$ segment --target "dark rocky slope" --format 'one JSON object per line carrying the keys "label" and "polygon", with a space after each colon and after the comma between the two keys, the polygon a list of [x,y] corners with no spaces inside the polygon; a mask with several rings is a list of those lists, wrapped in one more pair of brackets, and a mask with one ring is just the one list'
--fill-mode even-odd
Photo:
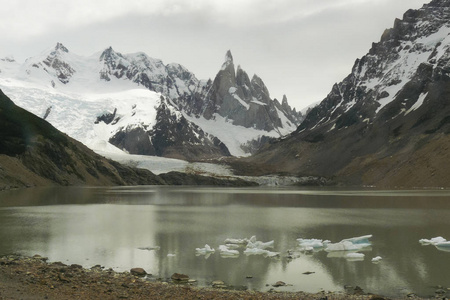
{"label": "dark rocky slope", "polygon": [[259,173],[270,172],[285,172],[301,175],[326,176],[350,185],[372,185],[394,187],[450,187],[450,155],[448,151],[450,144],[450,33],[450,1],[435,0],[417,10],[408,10],[402,20],[396,20],[392,29],[386,30],[379,43],[374,43],[367,55],[356,61],[351,74],[334,86],[328,96],[316,107],[312,109],[295,133],[268,146],[257,155],[246,161],[252,163],[260,163]]}

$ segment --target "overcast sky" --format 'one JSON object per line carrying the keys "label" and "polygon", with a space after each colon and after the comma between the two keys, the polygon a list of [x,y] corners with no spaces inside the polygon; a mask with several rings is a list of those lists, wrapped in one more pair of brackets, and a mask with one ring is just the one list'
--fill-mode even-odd
{"label": "overcast sky", "polygon": [[117,51],[123,53],[144,52],[152,57],[162,59],[164,63],[178,62],[194,72],[199,79],[214,78],[223,63],[226,50],[231,49],[235,65],[240,65],[251,77],[254,73],[262,78],[274,98],[281,99],[285,93],[291,105],[299,109],[323,99],[329,92],[333,84],[340,81],[349,74],[355,60],[368,52],[372,42],[378,42],[385,28],[392,28],[395,18],[401,18],[406,10],[420,8],[428,0],[0,0],[0,56],[13,55],[19,62],[61,42],[72,52],[81,55],[90,55],[111,46]]}

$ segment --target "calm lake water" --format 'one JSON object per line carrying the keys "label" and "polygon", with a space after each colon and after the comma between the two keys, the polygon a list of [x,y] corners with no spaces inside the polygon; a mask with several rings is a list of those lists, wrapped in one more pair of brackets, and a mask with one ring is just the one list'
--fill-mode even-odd
{"label": "calm lake water", "polygon": [[[277,290],[317,292],[322,290],[341,291],[345,285],[360,286],[364,291],[392,296],[401,296],[413,292],[422,296],[433,295],[437,285],[450,287],[450,252],[439,251],[435,246],[421,246],[419,239],[440,236],[450,239],[450,191],[362,191],[249,188],[238,189],[183,187],[72,188],[45,188],[0,192],[0,254],[20,253],[26,255],[38,254],[49,257],[49,261],[60,261],[70,264],[75,263],[90,267],[97,264],[120,271],[128,270],[133,267],[142,267],[155,277],[168,278],[175,272],[187,274],[201,285],[207,285],[214,280],[223,280],[226,284],[264,291],[270,289],[274,283],[281,280],[290,285]],[[343,239],[372,233],[372,247],[364,250],[365,258],[361,261],[352,261],[337,253],[318,252],[310,254],[300,254],[296,259],[287,259],[287,251],[297,249],[297,238],[316,238],[338,242]],[[268,258],[260,255],[246,256],[241,249],[238,258],[223,258],[216,249],[228,238],[248,238],[255,235],[260,242],[275,240],[273,251],[280,252],[280,258]],[[196,256],[195,248],[202,248],[207,243],[217,251],[209,257]],[[370,262],[374,256],[382,256],[382,261],[377,264]],[[157,246],[158,250],[144,250],[138,249]],[[307,276],[303,272],[315,272]]]}

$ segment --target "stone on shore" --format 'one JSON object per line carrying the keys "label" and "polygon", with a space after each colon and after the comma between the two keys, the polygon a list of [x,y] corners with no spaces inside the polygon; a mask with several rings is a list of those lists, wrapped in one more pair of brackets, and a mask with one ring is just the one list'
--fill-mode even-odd
{"label": "stone on shore", "polygon": [[142,277],[147,275],[147,272],[142,268],[132,268],[130,271],[131,274],[137,276]]}
{"label": "stone on shore", "polygon": [[171,277],[172,280],[179,281],[187,281],[189,280],[189,276],[184,274],[176,273],[174,273]]}

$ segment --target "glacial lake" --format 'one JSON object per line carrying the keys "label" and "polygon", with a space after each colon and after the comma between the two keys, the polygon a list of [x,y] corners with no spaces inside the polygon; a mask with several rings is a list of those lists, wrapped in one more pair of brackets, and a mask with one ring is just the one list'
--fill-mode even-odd
{"label": "glacial lake", "polygon": [[[442,251],[431,245],[420,245],[419,240],[440,236],[450,239],[450,190],[389,191],[371,190],[340,190],[285,188],[242,188],[168,187],[147,186],[143,187],[85,188],[74,187],[40,188],[0,192],[0,255],[15,253],[26,255],[39,254],[55,261],[91,267],[98,264],[119,271],[127,271],[134,267],[142,267],[155,278],[169,278],[175,272],[189,275],[200,286],[208,286],[213,280],[222,280],[228,285],[267,292],[277,280],[285,282],[289,286],[274,288],[281,291],[343,291],[345,285],[361,287],[364,291],[393,297],[414,293],[421,296],[433,296],[437,286],[450,287],[450,252]],[[288,250],[294,251],[298,245],[297,238],[314,238],[338,242],[343,239],[370,234],[372,246],[363,250],[364,258],[355,261],[347,258],[345,253],[320,251],[309,253],[298,252],[293,258],[287,258]],[[245,255],[242,248],[238,257],[226,258],[219,255],[218,248],[228,238],[249,238],[253,236],[264,242],[275,240],[271,251],[280,252],[280,258],[271,258],[260,255]],[[195,248],[203,248],[206,243],[217,250],[211,256],[196,255]],[[371,259],[380,255],[383,259],[375,265]]]}

